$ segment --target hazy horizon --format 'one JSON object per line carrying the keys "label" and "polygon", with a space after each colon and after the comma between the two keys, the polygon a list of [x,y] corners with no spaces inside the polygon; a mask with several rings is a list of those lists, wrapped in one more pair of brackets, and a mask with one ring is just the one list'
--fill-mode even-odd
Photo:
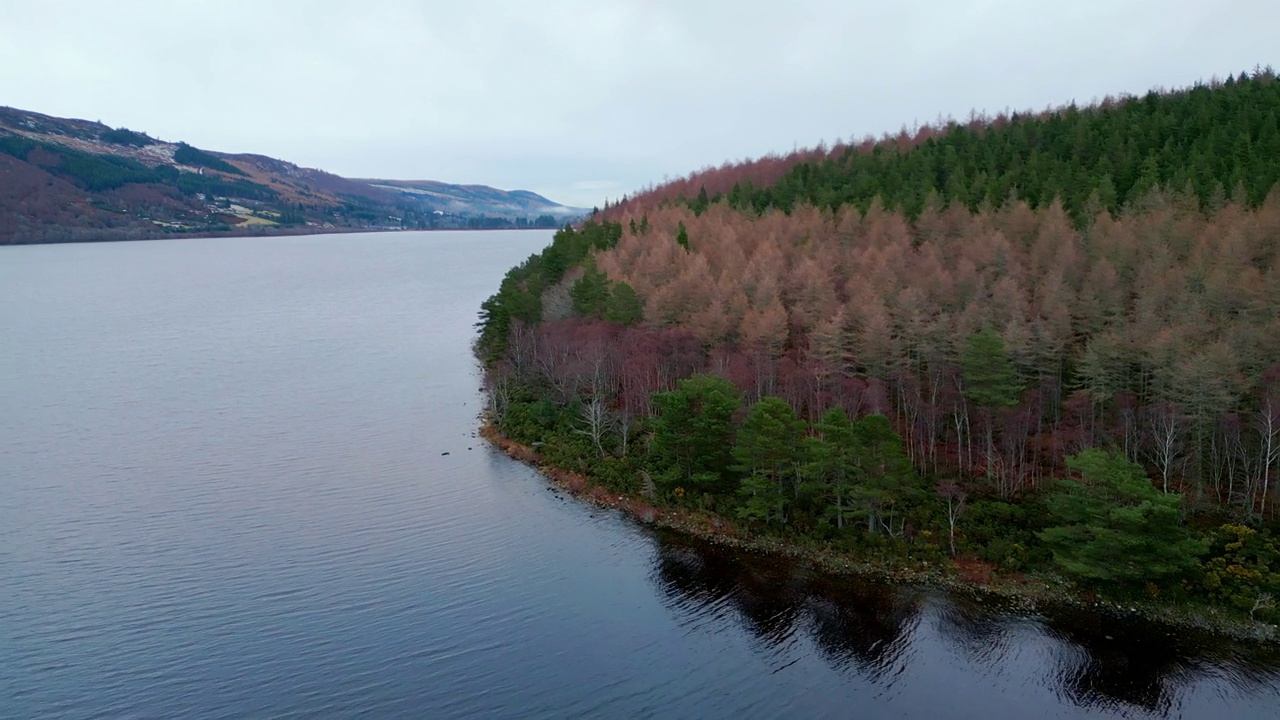
{"label": "hazy horizon", "polygon": [[0,0],[0,105],[121,126],[216,151],[258,153],[350,177],[426,180],[530,190],[563,204],[588,207],[709,165],[887,132],[949,116],[1047,107],[1164,87],[1180,87],[1274,62],[1273,28],[1280,19],[1280,6],[1255,0],[1206,4],[1195,2],[1084,2],[1043,10],[1010,0],[969,4],[798,2],[783,12],[766,3],[681,3],[653,0],[532,6],[511,2],[301,1],[188,3],[124,0],[109,5],[71,0],[54,5]]}

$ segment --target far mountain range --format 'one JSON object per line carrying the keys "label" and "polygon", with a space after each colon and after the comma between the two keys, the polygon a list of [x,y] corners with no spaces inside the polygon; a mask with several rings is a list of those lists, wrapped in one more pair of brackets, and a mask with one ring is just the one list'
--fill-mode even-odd
{"label": "far mountain range", "polygon": [[430,181],[347,178],[261,155],[212,152],[181,142],[165,142],[138,131],[82,120],[61,118],[0,106],[0,245],[10,244],[140,239],[178,235],[269,234],[348,230],[557,227],[588,213],[585,209],[563,206],[528,190],[505,191],[482,185],[459,185]]}

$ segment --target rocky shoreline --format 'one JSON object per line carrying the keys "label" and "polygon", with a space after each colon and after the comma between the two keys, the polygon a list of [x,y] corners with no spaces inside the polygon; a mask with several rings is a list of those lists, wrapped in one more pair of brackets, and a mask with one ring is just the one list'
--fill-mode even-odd
{"label": "rocky shoreline", "polygon": [[535,449],[505,437],[491,421],[483,421],[479,434],[507,456],[538,469],[554,488],[598,507],[620,510],[642,524],[675,531],[730,549],[788,559],[829,575],[851,575],[878,581],[940,589],[995,601],[1011,610],[1033,614],[1053,607],[1084,609],[1111,615],[1137,617],[1147,621],[1211,633],[1246,642],[1280,644],[1280,633],[1275,626],[1216,612],[1214,608],[1089,600],[1063,579],[1040,577],[967,577],[956,568],[924,564],[915,567],[873,562],[831,549],[788,543],[776,538],[747,534],[730,521],[707,513],[681,508],[660,508],[642,498],[619,494],[592,482],[587,476],[545,464]]}

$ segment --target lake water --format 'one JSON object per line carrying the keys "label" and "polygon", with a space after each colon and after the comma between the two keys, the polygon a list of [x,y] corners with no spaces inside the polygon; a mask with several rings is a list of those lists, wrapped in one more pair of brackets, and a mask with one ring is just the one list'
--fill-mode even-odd
{"label": "lake water", "polygon": [[549,242],[549,232],[477,232],[190,240],[0,248],[0,717],[526,717],[863,718],[1280,717],[1278,654],[1149,625],[1085,614],[1029,618],[937,592],[825,578],[763,558],[744,557],[639,527],[625,518],[559,497],[535,472],[494,452],[474,436],[480,385],[469,349],[477,308],[506,270]]}

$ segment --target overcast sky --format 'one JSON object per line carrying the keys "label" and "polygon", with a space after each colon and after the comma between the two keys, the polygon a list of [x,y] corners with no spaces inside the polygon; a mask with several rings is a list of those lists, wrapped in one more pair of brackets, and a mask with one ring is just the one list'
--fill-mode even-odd
{"label": "overcast sky", "polygon": [[257,152],[348,176],[438,180],[534,190],[562,203],[590,206],[707,165],[853,137],[980,110],[1025,109],[1192,82],[1280,61],[1280,4],[1274,0],[983,0],[710,2],[653,0],[488,2],[484,0],[0,0],[0,105],[95,120],[218,151]]}

